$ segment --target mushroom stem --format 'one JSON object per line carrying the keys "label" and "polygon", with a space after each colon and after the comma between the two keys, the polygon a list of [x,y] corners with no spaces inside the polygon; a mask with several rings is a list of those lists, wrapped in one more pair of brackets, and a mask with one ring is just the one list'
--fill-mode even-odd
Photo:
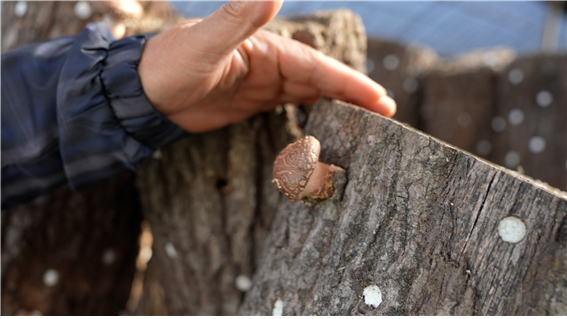
{"label": "mushroom stem", "polygon": [[324,199],[330,197],[334,192],[334,187],[331,178],[332,172],[340,168],[333,165],[329,165],[321,162],[318,162],[312,174],[301,195],[301,197],[308,197]]}

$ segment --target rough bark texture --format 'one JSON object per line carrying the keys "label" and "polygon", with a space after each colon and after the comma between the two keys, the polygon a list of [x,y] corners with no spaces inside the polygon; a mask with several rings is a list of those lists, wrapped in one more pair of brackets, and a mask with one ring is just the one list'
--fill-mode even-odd
{"label": "rough bark texture", "polygon": [[[289,143],[302,136],[301,123],[305,121],[305,113],[295,106],[287,105],[272,112],[258,115],[242,123],[210,133],[195,135],[162,149],[154,159],[147,161],[138,174],[138,185],[145,217],[150,221],[154,236],[153,257],[149,264],[144,293],[137,314],[199,315],[235,315],[244,295],[235,285],[236,276],[242,275],[251,278],[257,265],[280,195],[272,184],[272,164],[279,151]],[[292,21],[274,21],[268,26],[269,30],[304,41],[313,40],[311,45],[358,69],[364,68],[366,41],[360,18],[348,11],[340,10],[302,18]]]}
{"label": "rough bark texture", "polygon": [[[2,211],[2,315],[12,315],[38,311],[44,315],[116,315],[123,310],[128,299],[135,270],[135,259],[138,252],[137,238],[140,230],[141,212],[133,174],[126,174],[103,182],[85,191],[74,193],[67,187],[62,188],[50,195],[41,197],[30,203]],[[49,270],[56,270],[58,278],[53,286],[48,286],[44,277]]]}
{"label": "rough bark texture", "polygon": [[[270,315],[277,299],[283,300],[283,315],[434,315],[441,314],[464,315],[567,315],[567,195],[538,183],[524,176],[493,165],[394,121],[341,102],[324,100],[315,107],[308,120],[306,133],[319,139],[322,146],[321,161],[346,168],[347,180],[345,190],[311,208],[282,199],[279,204],[259,267],[255,275],[253,288],[247,294],[239,313],[243,315]],[[513,244],[502,241],[497,232],[499,221],[508,214],[521,218],[527,227],[527,235],[520,243]],[[375,283],[381,290],[383,301],[376,309],[364,303],[363,288]]]}

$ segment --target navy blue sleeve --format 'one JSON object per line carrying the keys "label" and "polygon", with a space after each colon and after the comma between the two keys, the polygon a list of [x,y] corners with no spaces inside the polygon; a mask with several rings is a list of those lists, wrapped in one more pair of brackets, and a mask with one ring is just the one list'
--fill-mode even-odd
{"label": "navy blue sleeve", "polygon": [[51,191],[67,183],[74,189],[80,189],[118,173],[136,169],[144,158],[152,154],[155,149],[177,140],[187,133],[156,111],[147,99],[143,91],[137,71],[137,67],[147,36],[133,36],[116,41],[103,23],[94,23],[88,25],[78,36],[56,39],[28,46],[2,54],[1,93],[2,190],[1,194],[2,208],[25,202],[37,196]]}

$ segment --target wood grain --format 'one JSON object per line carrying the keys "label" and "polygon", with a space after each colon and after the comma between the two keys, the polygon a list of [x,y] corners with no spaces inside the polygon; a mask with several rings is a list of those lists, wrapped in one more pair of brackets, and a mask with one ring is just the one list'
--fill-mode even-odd
{"label": "wood grain", "polygon": [[[338,101],[323,100],[313,109],[305,131],[320,140],[322,146],[321,161],[346,168],[348,180],[343,194],[311,208],[285,200],[280,201],[254,283],[239,311],[241,315],[269,315],[277,298],[284,302],[283,315],[546,315],[566,315],[567,310],[567,194],[485,161],[397,122]],[[517,244],[505,243],[497,233],[498,221],[509,215],[520,217],[527,226],[527,236]],[[381,289],[384,301],[375,309],[365,304],[362,294],[363,288],[374,283]]]}

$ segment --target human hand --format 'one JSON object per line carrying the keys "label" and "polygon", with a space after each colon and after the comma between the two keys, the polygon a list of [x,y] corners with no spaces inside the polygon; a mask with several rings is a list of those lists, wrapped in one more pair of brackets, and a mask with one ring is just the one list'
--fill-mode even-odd
{"label": "human hand", "polygon": [[270,110],[281,103],[305,103],[322,96],[332,97],[351,102],[386,116],[393,116],[397,105],[386,93],[385,89],[361,73],[299,42],[258,29],[274,18],[283,2],[259,2],[233,1],[224,5],[203,21],[194,20],[185,22],[152,38],[146,44],[138,68],[138,72],[146,95],[156,110],[187,131],[193,133],[208,131],[241,121],[259,112]]}

